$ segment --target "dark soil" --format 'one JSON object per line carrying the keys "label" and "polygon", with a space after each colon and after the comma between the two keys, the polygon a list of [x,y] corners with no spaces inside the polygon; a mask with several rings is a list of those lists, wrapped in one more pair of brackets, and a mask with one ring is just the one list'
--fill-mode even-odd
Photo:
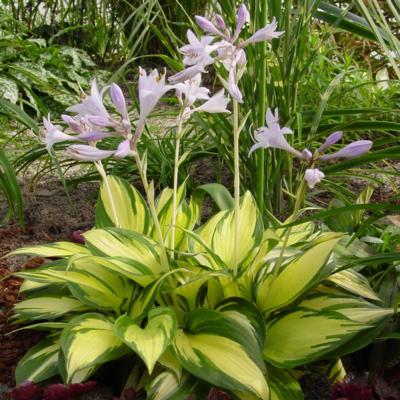
{"label": "dark soil", "polygon": [[[23,256],[3,257],[11,251],[21,247],[52,242],[58,240],[70,240],[74,231],[79,230],[86,230],[93,225],[94,217],[94,205],[96,197],[97,184],[82,184],[71,192],[71,198],[76,210],[72,210],[61,184],[56,180],[37,186],[35,192],[24,193],[25,203],[25,227],[22,228],[12,223],[0,227],[0,280],[0,308],[0,400],[5,391],[14,386],[14,371],[17,363],[27,350],[41,338],[43,333],[25,330],[10,334],[8,333],[18,327],[11,326],[9,319],[12,313],[12,307],[19,299],[18,293],[21,280],[10,275],[14,272],[29,268],[39,267],[45,260],[39,257],[31,258]],[[5,205],[0,198],[0,218],[4,213]]]}

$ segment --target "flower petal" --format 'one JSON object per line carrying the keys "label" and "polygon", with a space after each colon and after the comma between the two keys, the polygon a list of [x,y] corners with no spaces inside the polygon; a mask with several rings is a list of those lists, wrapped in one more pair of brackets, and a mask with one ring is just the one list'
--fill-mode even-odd
{"label": "flower petal", "polygon": [[310,189],[313,189],[317,183],[320,183],[321,181],[325,176],[323,172],[318,169],[306,169],[304,177]]}
{"label": "flower petal", "polygon": [[324,143],[318,150],[320,153],[327,149],[329,147],[338,142],[342,137],[342,132],[340,131],[338,131],[333,133],[327,137]]}
{"label": "flower petal", "polygon": [[368,140],[360,140],[351,143],[340,150],[332,154],[326,155],[319,157],[320,160],[326,160],[342,158],[346,159],[358,157],[368,152],[372,147],[373,143]]}
{"label": "flower petal", "polygon": [[98,161],[109,157],[113,155],[115,151],[102,150],[92,146],[86,145],[73,145],[68,147],[67,151],[71,158],[81,161]]}

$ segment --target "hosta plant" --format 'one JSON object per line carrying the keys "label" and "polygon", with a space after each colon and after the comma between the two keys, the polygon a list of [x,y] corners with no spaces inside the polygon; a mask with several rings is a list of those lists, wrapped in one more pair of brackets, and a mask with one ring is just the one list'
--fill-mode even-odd
{"label": "hosta plant", "polygon": [[[169,271],[161,263],[159,244],[154,240],[154,228],[143,199],[136,189],[118,178],[109,176],[107,180],[112,189],[120,223],[116,224],[113,219],[109,197],[103,183],[97,209],[96,227],[84,234],[85,246],[64,242],[18,250],[13,254],[32,254],[57,258],[36,270],[17,273],[25,280],[21,289],[24,299],[15,306],[15,319],[33,329],[49,330],[49,336],[30,350],[19,363],[16,373],[17,382],[28,380],[39,382],[59,374],[66,383],[86,381],[102,364],[128,354],[135,359],[143,375],[137,385],[144,385],[148,399],[186,398],[207,384],[226,389],[236,398],[281,399],[302,399],[302,394],[296,378],[304,365],[320,360],[330,360],[366,345],[391,316],[393,310],[380,307],[378,298],[364,281],[351,280],[347,290],[337,280],[335,246],[346,238],[335,232],[315,232],[312,225],[299,225],[286,239],[288,244],[283,248],[283,229],[265,230],[253,198],[248,192],[241,199],[240,218],[239,272],[233,276],[233,210],[222,210],[205,223],[194,229],[198,216],[198,205],[192,200],[188,203],[182,194],[178,203],[177,226],[179,233],[174,255],[168,250]],[[166,189],[158,198],[157,211],[160,221],[172,215],[170,190]],[[282,260],[280,271],[275,277],[273,269],[278,259]]]}
{"label": "hosta plant", "polygon": [[[256,145],[252,149],[272,147],[287,151],[300,159],[307,167],[292,215],[282,224],[271,215],[267,228],[250,192],[240,194],[238,143],[241,126],[238,120],[238,103],[244,101],[237,86],[245,61],[244,45],[280,36],[273,21],[245,44],[236,40],[249,15],[243,5],[238,10],[238,27],[234,34],[223,30],[223,19],[217,18],[219,29],[206,19],[197,19],[205,31],[215,30],[224,40],[217,42],[210,36],[199,39],[189,32],[190,44],[182,48],[188,68],[174,77],[170,86],[156,70],[149,74],[140,69],[139,86],[140,113],[137,123],[131,121],[121,89],[114,84],[100,92],[94,82],[89,96],[67,110],[75,116],[63,115],[68,132],[44,118],[47,149],[62,141],[84,141],[88,144],[71,144],[68,151],[73,158],[94,162],[103,178],[96,210],[95,227],[84,233],[85,245],[63,242],[16,250],[13,254],[33,254],[52,259],[38,269],[16,273],[25,280],[20,290],[24,299],[15,306],[14,322],[26,324],[25,328],[47,330],[48,336],[28,352],[19,363],[16,372],[17,383],[28,381],[41,382],[59,374],[66,384],[86,381],[115,359],[130,370],[127,385],[145,393],[147,399],[205,399],[212,386],[223,390],[236,399],[286,400],[303,398],[298,381],[304,367],[319,360],[334,380],[343,373],[339,357],[371,343],[394,312],[380,305],[380,299],[357,271],[344,271],[341,250],[350,240],[345,234],[317,228],[311,223],[294,225],[302,209],[307,186],[312,188],[325,176],[314,166],[323,160],[354,157],[369,150],[372,143],[365,141],[356,142],[329,156],[322,153],[341,138],[339,133],[329,136],[323,147],[313,152],[306,149],[300,152],[289,145],[284,136],[292,130],[280,127],[278,112],[267,111],[267,126],[255,132]],[[200,72],[214,60],[210,55],[216,51],[227,69],[226,86],[233,99],[235,178],[235,195],[232,199],[227,190],[214,185],[201,189],[212,194],[221,210],[206,221],[202,220],[202,195],[195,193],[187,200],[185,183],[178,184],[178,167],[187,154],[180,154],[180,140],[185,133],[185,122],[196,112],[228,112],[228,100],[222,91],[211,97],[201,83]],[[173,188],[164,189],[156,198],[153,183],[146,180],[146,157],[137,148],[147,117],[160,98],[171,89],[176,91],[180,109],[177,119]],[[134,158],[139,171],[146,200],[137,189],[118,177],[105,175],[101,160],[110,156]],[[104,150],[101,143],[111,136],[122,138],[116,150]],[[108,90],[118,116],[104,108],[103,97]]]}

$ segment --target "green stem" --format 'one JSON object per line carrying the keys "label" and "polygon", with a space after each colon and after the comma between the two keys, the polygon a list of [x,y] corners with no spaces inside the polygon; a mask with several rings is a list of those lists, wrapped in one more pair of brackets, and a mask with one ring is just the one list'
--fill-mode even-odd
{"label": "green stem", "polygon": [[157,213],[155,206],[154,197],[154,193],[150,193],[150,186],[148,182],[147,177],[144,171],[143,163],[137,151],[135,151],[134,156],[138,169],[145,192],[150,211],[156,231],[159,245],[160,247],[160,261],[164,268],[168,271],[170,270],[164,242],[162,232]]}
{"label": "green stem", "polygon": [[[258,101],[258,126],[265,126],[266,100],[266,77],[267,71],[266,48],[267,45],[265,41],[258,45],[259,47],[259,52],[260,62],[258,70],[259,74],[258,79],[258,86],[259,90]],[[265,154],[264,150],[259,150],[257,156],[257,175],[256,188],[257,204],[260,211],[263,212],[264,208],[265,173]],[[261,0],[261,10],[257,29],[264,27],[267,23],[268,15],[267,16],[268,0]]]}
{"label": "green stem", "polygon": [[[271,291],[271,289],[277,278],[282,265],[284,253],[287,247],[288,241],[292,230],[292,226],[286,229],[284,239],[279,256],[273,268],[272,276],[271,280],[269,284],[267,296],[264,304],[268,304],[269,299]],[[294,210],[291,217],[289,218],[290,222],[294,222],[297,219],[298,213],[304,200],[306,192],[306,183],[304,178],[301,183],[296,196],[296,200]]]}
{"label": "green stem", "polygon": [[63,173],[56,153],[55,153],[53,149],[50,154],[54,162],[56,169],[61,181],[67,197],[67,199],[72,211],[76,216],[78,215],[78,211],[76,207],[71,198],[66,182],[65,177]]}
{"label": "green stem", "polygon": [[172,216],[171,239],[171,248],[172,250],[171,257],[174,258],[175,242],[175,235],[176,227],[175,229],[177,214],[177,202],[178,180],[180,149],[180,141],[182,134],[183,114],[183,110],[179,115],[178,120],[178,124],[176,133],[175,150],[174,168],[173,181],[173,212]]}
{"label": "green stem", "polygon": [[104,184],[108,195],[110,200],[111,207],[115,224],[117,227],[121,227],[120,226],[118,215],[115,204],[114,203],[111,189],[108,181],[106,172],[101,161],[98,161],[94,163],[99,173],[102,178]]}
{"label": "green stem", "polygon": [[239,231],[240,222],[239,218],[240,208],[240,181],[239,158],[239,136],[240,134],[238,124],[239,115],[239,111],[238,102],[235,100],[233,100],[233,125],[234,147],[234,261],[233,272],[234,276],[237,276],[238,264]]}

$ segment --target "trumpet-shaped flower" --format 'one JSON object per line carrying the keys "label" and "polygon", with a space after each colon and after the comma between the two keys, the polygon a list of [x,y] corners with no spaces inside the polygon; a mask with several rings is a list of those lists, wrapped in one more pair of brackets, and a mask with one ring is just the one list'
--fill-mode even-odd
{"label": "trumpet-shaped flower", "polygon": [[320,153],[324,151],[329,147],[338,142],[342,137],[342,133],[341,131],[337,131],[328,136],[324,143],[318,150]]}
{"label": "trumpet-shaped flower", "polygon": [[309,188],[312,189],[314,188],[316,184],[320,183],[321,181],[325,176],[323,172],[318,169],[306,169],[304,177],[306,181]]}
{"label": "trumpet-shaped flower", "polygon": [[234,99],[240,103],[244,102],[243,101],[243,97],[241,92],[238,86],[236,76],[236,70],[233,68],[229,70],[228,81],[228,90],[233,99]]}
{"label": "trumpet-shaped flower", "polygon": [[[224,90],[220,91],[210,98],[209,95],[209,89],[201,86],[201,75],[199,74],[193,78],[182,83],[175,84],[177,95],[185,110],[186,115],[195,112],[206,112],[210,113],[229,112],[226,108],[229,102],[228,98],[224,96]],[[197,100],[208,100],[204,103],[194,109],[190,109]]]}
{"label": "trumpet-shaped flower", "polygon": [[88,130],[76,136],[77,139],[84,141],[90,142],[94,142],[99,141],[111,135],[111,133],[102,131],[98,131]]}
{"label": "trumpet-shaped flower", "polygon": [[139,67],[139,97],[140,107],[139,126],[143,124],[146,118],[155,106],[160,99],[165,93],[173,88],[173,86],[165,84],[165,73],[160,75],[158,71],[155,68],[148,76],[145,70]]}
{"label": "trumpet-shaped flower", "polygon": [[199,64],[204,66],[213,63],[214,59],[209,55],[217,48],[211,45],[212,41],[214,40],[214,36],[204,36],[199,39],[190,29],[187,32],[187,36],[189,43],[180,48],[180,52],[184,55],[183,63],[190,66]]}
{"label": "trumpet-shaped flower", "polygon": [[81,103],[72,106],[67,109],[67,111],[75,113],[79,116],[93,116],[102,117],[105,119],[111,119],[103,103],[103,99],[102,99],[105,88],[100,92],[99,91],[95,80],[93,80],[91,86],[91,94],[85,97]]}
{"label": "trumpet-shaped flower", "polygon": [[372,147],[373,143],[368,140],[360,140],[351,143],[340,150],[332,154],[320,156],[319,159],[322,160],[326,160],[343,158],[346,159],[358,157],[368,152]]}
{"label": "trumpet-shaped flower", "polygon": [[114,105],[118,112],[121,114],[123,119],[128,120],[128,115],[125,98],[121,89],[117,84],[113,83],[110,88],[110,95]]}
{"label": "trumpet-shaped flower", "polygon": [[178,97],[185,107],[191,107],[196,100],[209,100],[209,89],[200,86],[201,84],[201,75],[197,74],[192,78],[181,83],[177,83],[175,86],[176,92]]}
{"label": "trumpet-shaped flower", "polygon": [[[224,33],[219,30],[211,21],[206,18],[202,16],[197,16],[196,14],[195,19],[197,24],[204,32],[219,36],[224,36]],[[219,16],[219,18],[217,22],[217,25],[221,28],[219,29],[225,30],[226,28],[225,24],[222,18],[222,17]]]}
{"label": "trumpet-shaped flower", "polygon": [[168,78],[169,82],[174,85],[185,81],[193,79],[196,75],[206,72],[203,65],[199,64],[198,65],[194,65],[181,71],[178,73]]}
{"label": "trumpet-shaped flower", "polygon": [[258,143],[252,146],[250,150],[249,155],[257,149],[260,148],[274,148],[283,150],[287,151],[297,157],[303,160],[303,154],[292,147],[287,141],[284,135],[293,133],[292,130],[286,127],[281,128],[279,124],[279,116],[278,109],[276,109],[274,114],[269,108],[266,114],[266,118],[267,126],[259,129],[255,134],[255,138]]}
{"label": "trumpet-shaped flower", "polygon": [[229,100],[224,94],[224,90],[222,89],[213,96],[207,101],[198,107],[194,108],[191,112],[196,112],[219,113],[227,113],[231,112],[227,109],[228,102],[229,104]]}
{"label": "trumpet-shaped flower", "polygon": [[98,161],[109,157],[113,155],[116,151],[108,150],[102,150],[90,145],[82,145],[76,144],[78,145],[72,145],[68,147],[67,151],[70,157],[80,161]]}
{"label": "trumpet-shaped flower", "polygon": [[56,143],[73,140],[77,140],[74,136],[66,134],[61,131],[61,127],[58,125],[53,125],[50,119],[50,115],[48,115],[48,118],[43,117],[43,121],[45,132],[44,142],[48,151],[50,152],[52,147]]}
{"label": "trumpet-shaped flower", "polygon": [[114,152],[113,156],[119,158],[123,158],[127,157],[130,153],[131,149],[130,148],[130,141],[127,139],[126,139],[119,144],[116,151]]}
{"label": "trumpet-shaped flower", "polygon": [[249,12],[244,4],[241,4],[238,9],[237,14],[237,25],[235,31],[233,35],[232,40],[235,41],[238,37],[245,24],[250,22],[250,16]]}
{"label": "trumpet-shaped flower", "polygon": [[75,132],[77,133],[81,133],[85,130],[83,124],[81,120],[78,121],[78,120],[68,115],[65,114],[61,115],[61,116],[63,120],[69,127],[71,129]]}
{"label": "trumpet-shaped flower", "polygon": [[249,44],[265,41],[270,41],[273,39],[278,38],[285,32],[281,31],[277,31],[277,26],[278,24],[275,17],[274,17],[273,21],[269,24],[255,32],[252,36],[243,43],[243,46],[247,46]]}

